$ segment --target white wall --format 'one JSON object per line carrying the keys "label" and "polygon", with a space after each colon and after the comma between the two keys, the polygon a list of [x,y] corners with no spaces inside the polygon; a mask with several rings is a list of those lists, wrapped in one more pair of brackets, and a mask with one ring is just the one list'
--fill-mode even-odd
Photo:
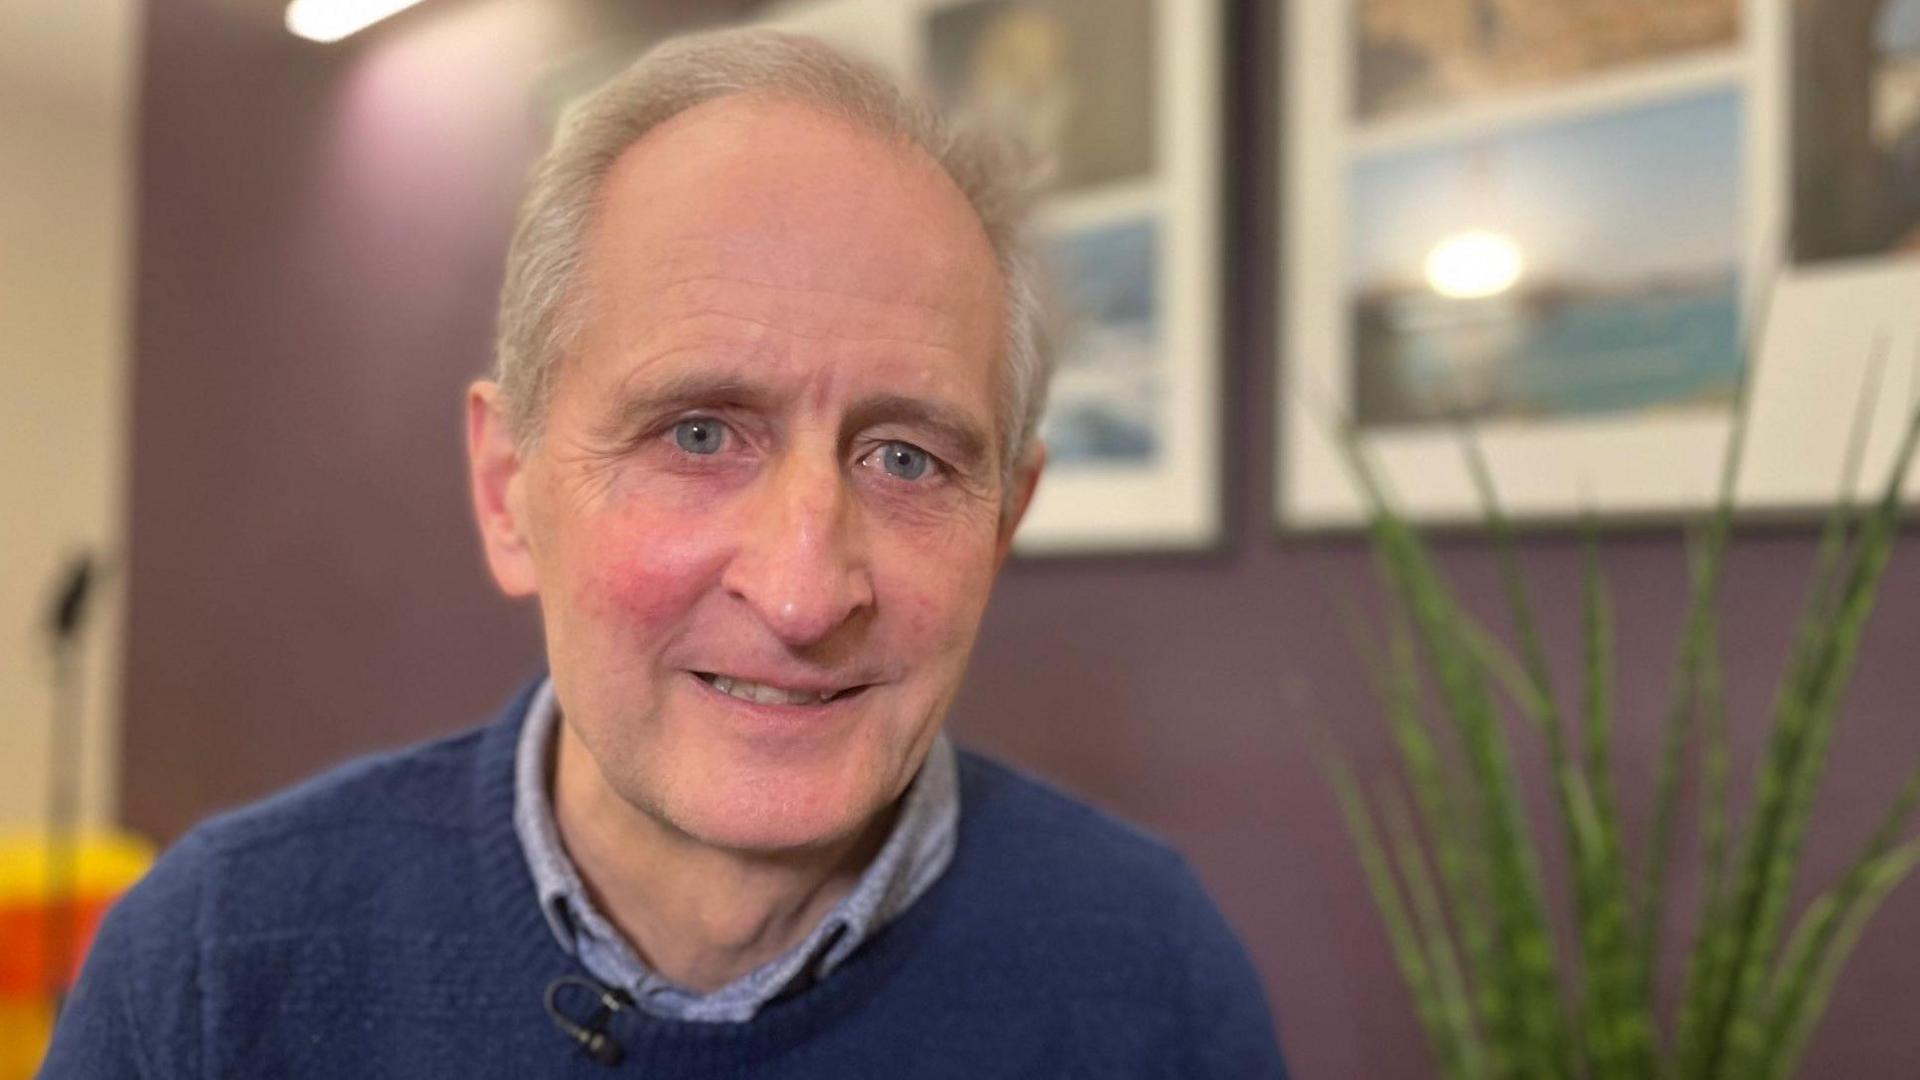
{"label": "white wall", "polygon": [[[47,789],[50,662],[42,628],[52,580],[71,553],[84,545],[121,552],[124,546],[124,477],[129,367],[139,5],[137,0],[8,0],[0,5],[0,828],[33,824],[43,818]],[[101,595],[87,641],[82,812],[88,820],[110,820],[116,788],[120,587],[112,581]]]}

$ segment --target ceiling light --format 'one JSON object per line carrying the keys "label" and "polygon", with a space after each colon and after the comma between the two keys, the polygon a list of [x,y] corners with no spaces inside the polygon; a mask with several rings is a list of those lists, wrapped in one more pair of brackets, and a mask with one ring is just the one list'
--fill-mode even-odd
{"label": "ceiling light", "polygon": [[293,0],[286,9],[285,23],[289,31],[300,37],[323,43],[337,41],[419,2],[419,0]]}

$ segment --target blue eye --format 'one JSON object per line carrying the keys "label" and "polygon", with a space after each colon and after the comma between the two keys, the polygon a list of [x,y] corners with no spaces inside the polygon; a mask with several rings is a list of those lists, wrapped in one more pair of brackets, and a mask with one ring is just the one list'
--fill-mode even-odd
{"label": "blue eye", "polygon": [[719,421],[708,418],[695,418],[681,421],[674,426],[673,433],[677,447],[688,453],[698,455],[711,455],[717,453],[725,443],[726,426]]}
{"label": "blue eye", "polygon": [[930,455],[925,451],[908,443],[890,442],[880,446],[881,465],[888,474],[904,480],[916,480],[926,473],[931,463]]}

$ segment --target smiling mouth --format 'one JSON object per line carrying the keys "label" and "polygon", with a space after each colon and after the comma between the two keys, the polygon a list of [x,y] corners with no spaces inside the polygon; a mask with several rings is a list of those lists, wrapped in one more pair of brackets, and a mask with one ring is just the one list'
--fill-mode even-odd
{"label": "smiling mouth", "polygon": [[713,673],[695,671],[695,675],[708,685],[723,694],[744,701],[764,705],[814,706],[850,697],[865,689],[864,685],[821,691],[786,688]]}

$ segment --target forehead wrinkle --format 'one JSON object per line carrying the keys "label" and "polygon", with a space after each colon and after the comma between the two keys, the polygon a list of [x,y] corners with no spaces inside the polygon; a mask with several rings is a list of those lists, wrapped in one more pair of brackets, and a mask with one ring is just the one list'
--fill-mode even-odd
{"label": "forehead wrinkle", "polygon": [[[696,358],[682,369],[689,385],[701,382],[740,388],[735,403],[753,406],[769,404],[761,394],[748,401],[747,388],[774,388],[777,394],[798,393],[789,369],[797,359],[795,342],[817,343],[834,350],[847,350],[850,364],[833,379],[891,372],[892,392],[869,395],[853,407],[864,412],[895,412],[950,421],[936,424],[971,451],[978,425],[967,421],[967,410],[946,401],[951,375],[942,373],[964,354],[963,343],[946,341],[936,332],[908,338],[832,331],[808,334],[785,323],[742,314],[732,305],[670,313],[625,341],[615,354],[626,356],[627,371],[619,376],[617,398],[633,412],[646,412],[646,403],[663,398],[648,382],[678,383],[683,374],[658,372],[662,364],[671,368],[676,357]],[[867,409],[861,406],[881,400],[897,404],[917,399],[932,401],[933,408]],[[1003,377],[997,353],[986,359],[988,382],[996,384]],[[997,431],[1001,418],[996,407],[988,426]],[[827,383],[819,384],[815,396],[829,393]]]}
{"label": "forehead wrinkle", "polygon": [[[840,338],[909,344],[945,343],[961,337],[959,324],[951,310],[938,304],[903,298],[880,298],[821,285],[786,284],[722,274],[682,276],[660,286],[648,306],[661,318],[682,319],[705,315],[730,317],[809,340]],[[828,297],[852,308],[820,313],[812,301]],[[684,303],[688,310],[674,311],[674,303]],[[917,328],[919,333],[902,333],[907,328]]]}
{"label": "forehead wrinkle", "polygon": [[772,291],[798,293],[814,296],[832,296],[850,300],[862,305],[884,308],[906,308],[922,311],[943,319],[948,318],[948,311],[936,304],[906,299],[880,299],[861,293],[831,288],[823,285],[801,285],[762,280],[727,274],[711,273],[680,276],[663,287],[663,293],[683,289],[697,290],[701,286],[721,285],[730,287],[741,286]]}
{"label": "forehead wrinkle", "polygon": [[[685,147],[644,139],[616,164],[615,171],[639,182],[647,196],[607,204],[609,224],[645,233],[644,258],[670,275],[695,275],[717,266],[728,272],[755,266],[781,283],[812,284],[847,274],[850,267],[890,268],[896,290],[932,281],[931,296],[961,291],[976,279],[997,276],[998,260],[976,212],[950,176],[925,151],[802,109],[800,118],[780,120],[774,130],[758,130],[774,119],[751,107],[678,132]],[[793,124],[810,128],[824,120],[820,130],[795,143]]]}
{"label": "forehead wrinkle", "polygon": [[[690,332],[670,335],[671,339],[640,350],[606,396],[624,406],[668,403],[676,405],[725,402],[749,405],[767,405],[797,393],[800,384],[817,382],[824,393],[831,383],[858,377],[854,369],[820,370],[808,375],[794,370],[793,353],[766,336]],[[920,388],[939,385],[943,382],[915,364],[911,355],[889,347],[882,361],[899,360],[910,366],[893,383]],[[700,317],[700,321],[760,324],[730,315]],[[913,352],[947,353],[941,346],[906,343]],[[901,343],[880,339],[859,339],[851,344],[895,346]],[[955,415],[961,411],[940,403],[939,410]],[[678,357],[694,357],[690,363],[671,363]]]}
{"label": "forehead wrinkle", "polygon": [[[673,337],[675,331],[684,330],[686,324],[713,322],[744,324],[768,333],[738,336],[725,334],[712,335],[714,343],[724,343],[736,340],[759,342],[773,336],[796,338],[806,341],[841,341],[850,343],[892,345],[950,353],[957,351],[937,334],[918,337],[897,337],[880,334],[864,334],[835,331],[807,332],[779,322],[740,314],[736,311],[716,307],[674,315],[665,328],[656,328],[642,335],[642,339],[658,335]],[[649,356],[698,346],[698,341],[688,343],[677,343],[665,349],[652,351]],[[688,331],[688,336],[698,338],[699,334]]]}

